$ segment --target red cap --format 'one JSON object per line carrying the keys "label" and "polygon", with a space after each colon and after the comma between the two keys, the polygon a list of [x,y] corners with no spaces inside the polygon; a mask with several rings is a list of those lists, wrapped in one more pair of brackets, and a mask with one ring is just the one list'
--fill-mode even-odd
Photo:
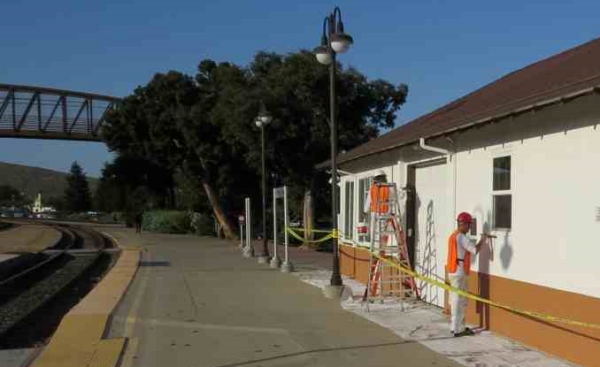
{"label": "red cap", "polygon": [[465,212],[463,212],[458,215],[457,220],[459,222],[469,223],[469,225],[472,221],[472,217],[469,213]]}

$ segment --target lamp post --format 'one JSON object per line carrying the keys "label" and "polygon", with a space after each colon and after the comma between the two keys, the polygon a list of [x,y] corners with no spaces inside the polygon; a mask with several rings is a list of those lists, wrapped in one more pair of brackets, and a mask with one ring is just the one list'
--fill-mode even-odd
{"label": "lamp post", "polygon": [[345,53],[353,43],[352,37],[344,32],[344,28],[342,20],[341,11],[339,7],[335,7],[333,12],[326,17],[323,22],[323,28],[320,46],[313,49],[317,59],[321,64],[329,65],[330,81],[330,108],[331,170],[332,216],[332,221],[333,231],[336,235],[332,240],[333,244],[333,267],[330,282],[330,286],[337,287],[343,286],[340,272],[337,236],[338,232],[337,214],[338,208],[337,185],[338,187],[337,166],[337,131],[336,90],[335,86],[336,78],[336,57],[337,53]]}
{"label": "lamp post", "polygon": [[263,228],[262,235],[263,239],[262,254],[258,258],[258,263],[267,263],[269,260],[269,255],[266,225],[266,176],[265,153],[265,128],[272,120],[272,116],[266,109],[263,103],[261,103],[261,109],[255,121],[256,126],[260,128],[261,132],[261,154],[262,176],[262,224]]}

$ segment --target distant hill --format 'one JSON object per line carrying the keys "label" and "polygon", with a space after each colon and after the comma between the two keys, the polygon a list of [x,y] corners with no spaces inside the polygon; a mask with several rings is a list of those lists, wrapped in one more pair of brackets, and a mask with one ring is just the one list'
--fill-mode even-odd
{"label": "distant hill", "polygon": [[[21,165],[0,162],[0,185],[9,185],[21,190],[30,198],[34,198],[37,193],[41,192],[43,198],[57,197],[63,195],[66,185],[66,179],[67,173],[55,171],[47,169]],[[87,179],[93,194],[98,184],[99,180],[88,176]]]}

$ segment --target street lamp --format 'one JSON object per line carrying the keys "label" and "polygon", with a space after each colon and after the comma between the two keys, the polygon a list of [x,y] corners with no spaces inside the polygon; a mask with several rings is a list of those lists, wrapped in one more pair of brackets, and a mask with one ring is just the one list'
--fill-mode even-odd
{"label": "street lamp", "polygon": [[340,272],[338,248],[337,197],[337,124],[336,101],[336,91],[335,87],[336,77],[336,53],[345,53],[353,43],[352,37],[344,32],[344,28],[342,20],[341,11],[339,7],[335,7],[334,11],[326,17],[323,22],[323,28],[320,46],[314,49],[315,56],[320,63],[325,65],[329,65],[330,81],[330,105],[331,173],[332,213],[332,220],[333,232],[337,235],[332,239],[333,245],[333,268],[330,283],[331,286],[336,287],[342,286],[342,281]]}
{"label": "street lamp", "polygon": [[262,253],[258,258],[258,263],[267,263],[269,260],[269,255],[266,226],[266,178],[265,155],[265,128],[272,120],[272,116],[266,109],[262,101],[260,111],[255,121],[256,126],[260,128],[261,132],[261,152],[262,174],[262,223],[263,229],[262,233],[263,239],[263,244]]}

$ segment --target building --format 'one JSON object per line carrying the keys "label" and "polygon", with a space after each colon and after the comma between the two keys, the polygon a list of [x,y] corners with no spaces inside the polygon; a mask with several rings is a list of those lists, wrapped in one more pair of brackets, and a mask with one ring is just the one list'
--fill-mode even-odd
{"label": "building", "polygon": [[32,215],[32,217],[37,218],[50,218],[53,217],[47,213],[53,213],[57,211],[52,207],[47,206],[45,208],[42,203],[42,196],[40,192],[39,191],[34,202],[31,209]]}
{"label": "building", "polygon": [[[600,128],[600,38],[589,42],[511,73],[467,95],[348,152],[339,155],[340,168],[348,174],[341,178],[339,227],[342,233],[340,253],[342,272],[366,283],[368,275],[367,255],[355,229],[366,217],[361,211],[373,174],[382,168],[397,186],[406,190],[402,216],[413,266],[418,272],[443,281],[448,237],[455,226],[457,212],[468,211],[476,218],[476,235],[483,231],[494,234],[498,237],[473,260],[469,291],[514,307],[600,325],[600,248],[597,244],[600,238]],[[500,309],[485,307],[469,301],[468,321],[581,365],[600,367],[600,330],[529,319]],[[423,300],[442,308],[448,297],[441,289],[420,284]]]}

